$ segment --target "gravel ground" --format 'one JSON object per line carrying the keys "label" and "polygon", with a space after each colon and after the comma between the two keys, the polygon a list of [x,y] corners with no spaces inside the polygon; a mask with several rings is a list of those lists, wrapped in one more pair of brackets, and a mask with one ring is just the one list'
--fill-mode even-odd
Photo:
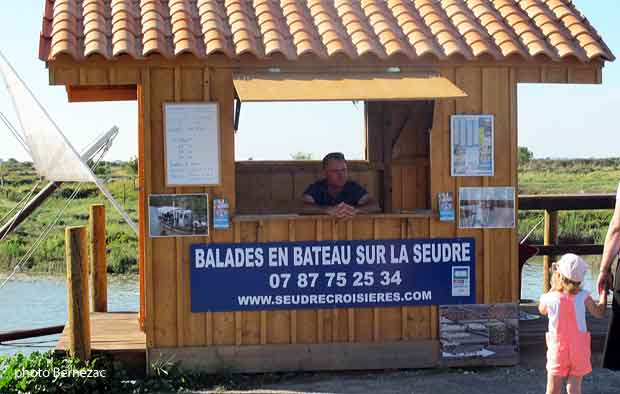
{"label": "gravel ground", "polygon": [[[273,394],[330,393],[347,394],[351,393],[426,394],[472,394],[483,393],[487,394],[498,393],[540,394],[545,392],[546,374],[544,367],[544,360],[538,355],[531,357],[522,354],[520,365],[513,367],[460,369],[462,368],[390,371],[356,372],[301,374],[288,374],[276,383],[270,384],[251,383],[248,390],[231,390],[223,387],[205,391],[194,391],[193,394],[216,393],[269,393]],[[592,374],[584,378],[583,393],[610,394],[620,394],[620,372],[614,372],[596,367]],[[592,365],[598,365],[601,355],[595,355]]]}

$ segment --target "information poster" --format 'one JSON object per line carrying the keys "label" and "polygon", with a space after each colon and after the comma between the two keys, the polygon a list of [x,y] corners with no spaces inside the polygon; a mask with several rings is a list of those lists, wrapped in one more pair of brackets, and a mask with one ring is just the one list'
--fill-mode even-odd
{"label": "information poster", "polygon": [[220,311],[242,311],[308,308],[312,309],[417,305],[461,304],[475,303],[475,244],[472,238],[422,239],[341,241],[288,242],[241,244],[207,244],[193,245],[190,250],[191,278],[191,312]]}
{"label": "information poster", "polygon": [[474,359],[485,360],[517,360],[519,345],[519,313],[517,304],[511,303],[504,303],[500,304],[448,305],[439,306],[439,329],[442,362],[455,362]]}
{"label": "information poster", "polygon": [[165,103],[164,108],[165,146],[166,168],[166,182],[167,186],[188,185],[220,185],[220,176],[219,116],[217,103]]}
{"label": "information poster", "polygon": [[515,187],[462,187],[459,192],[459,228],[515,228]]}
{"label": "information poster", "polygon": [[451,176],[494,176],[494,151],[493,144],[494,124],[492,115],[451,115]]}

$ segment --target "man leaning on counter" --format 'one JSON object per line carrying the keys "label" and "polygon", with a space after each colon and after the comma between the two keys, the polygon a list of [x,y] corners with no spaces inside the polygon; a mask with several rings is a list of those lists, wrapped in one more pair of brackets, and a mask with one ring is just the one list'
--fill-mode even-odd
{"label": "man leaning on counter", "polygon": [[368,193],[366,189],[353,180],[348,179],[347,166],[344,154],[337,152],[333,152],[326,155],[322,161],[323,178],[308,186],[304,192],[302,198],[303,207],[301,212],[305,214],[326,214],[341,219],[351,218],[360,213],[372,213],[381,212],[378,202]]}

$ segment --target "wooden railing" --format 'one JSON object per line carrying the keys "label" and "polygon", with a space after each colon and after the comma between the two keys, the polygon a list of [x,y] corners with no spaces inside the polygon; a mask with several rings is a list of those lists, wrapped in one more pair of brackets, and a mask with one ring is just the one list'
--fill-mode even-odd
{"label": "wooden railing", "polygon": [[566,253],[573,253],[581,255],[600,255],[603,251],[603,245],[597,244],[559,244],[559,226],[558,211],[588,210],[605,210],[614,209],[616,201],[616,194],[580,194],[576,195],[525,195],[519,196],[519,210],[545,210],[544,239],[544,245],[531,245],[540,250],[538,254],[544,256],[543,270],[544,292],[548,291],[550,286],[550,270],[551,262],[555,260],[556,256]]}

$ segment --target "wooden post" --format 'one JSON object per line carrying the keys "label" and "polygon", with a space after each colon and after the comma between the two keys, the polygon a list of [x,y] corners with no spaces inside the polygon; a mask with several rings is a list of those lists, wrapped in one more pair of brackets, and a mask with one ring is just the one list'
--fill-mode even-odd
{"label": "wooden post", "polygon": [[107,269],[106,246],[106,228],[105,205],[101,204],[92,204],[90,208],[89,230],[90,234],[89,251],[91,266],[90,274],[92,291],[92,303],[93,312],[107,312]]}
{"label": "wooden post", "polygon": [[87,261],[86,230],[85,226],[77,226],[75,227],[67,227],[65,231],[65,249],[67,269],[68,307],[69,341],[69,352],[71,356],[75,356],[82,360],[89,360],[91,355],[90,330],[89,299],[88,298],[88,270]]}
{"label": "wooden post", "polygon": [[[545,245],[558,244],[558,211],[545,210],[544,244]],[[543,288],[544,292],[548,292],[550,288],[550,271],[551,263],[555,261],[556,256],[545,256],[543,266]]]}

